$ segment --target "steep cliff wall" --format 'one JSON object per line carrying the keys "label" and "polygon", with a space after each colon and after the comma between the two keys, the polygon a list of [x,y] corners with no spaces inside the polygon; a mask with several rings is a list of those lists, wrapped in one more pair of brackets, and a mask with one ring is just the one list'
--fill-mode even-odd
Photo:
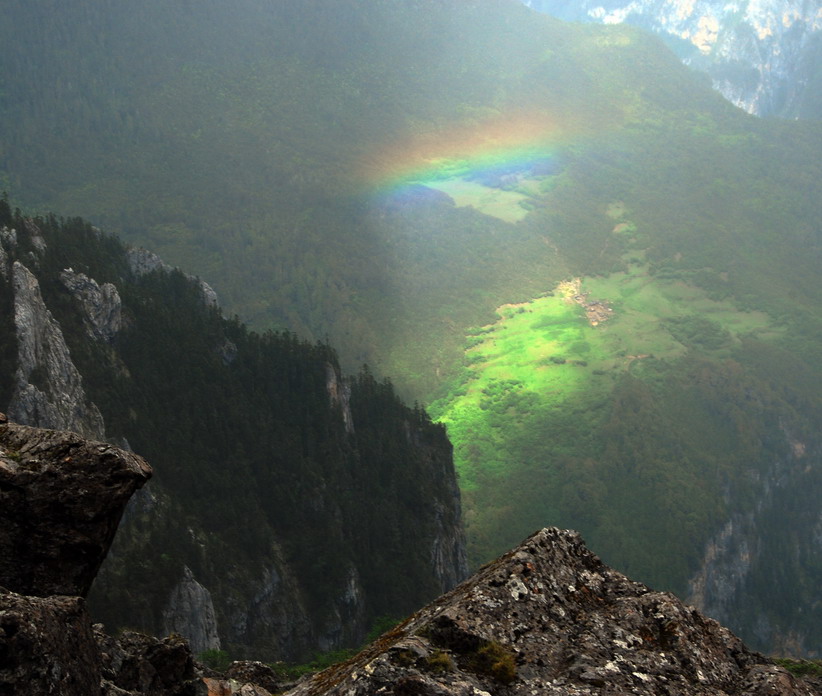
{"label": "steep cliff wall", "polygon": [[178,632],[188,637],[196,651],[216,649],[270,659],[293,658],[358,643],[378,617],[400,616],[460,581],[467,573],[458,493],[448,440],[422,411],[407,409],[389,386],[365,373],[355,380],[343,379],[331,348],[307,345],[288,335],[258,336],[221,317],[209,286],[170,268],[147,251],[130,251],[81,221],[15,219],[5,207],[0,261],[3,320],[12,330],[0,347],[16,359],[5,365],[9,415],[16,421],[64,428],[129,444],[155,462],[156,480],[130,502],[117,539],[89,598],[95,614],[112,629],[125,625],[157,633]]}
{"label": "steep cliff wall", "polygon": [[744,634],[756,648],[782,654],[820,656],[819,640],[815,617],[800,608],[818,606],[817,594],[822,578],[819,568],[819,559],[822,555],[822,512],[817,504],[822,490],[822,456],[818,444],[791,439],[791,449],[763,475],[755,478],[756,503],[748,513],[732,515],[707,545],[701,567],[691,580],[688,601],[710,616]]}
{"label": "steep cliff wall", "polygon": [[[14,392],[8,407],[9,415],[18,422],[35,424],[49,428],[74,430],[90,437],[104,438],[104,426],[102,417],[97,407],[87,399],[80,375],[72,360],[60,327],[44,303],[36,276],[16,259],[4,273],[11,281],[18,353]],[[23,225],[29,243],[37,252],[30,252],[30,263],[37,263],[37,254],[45,253],[45,245],[35,225]],[[6,264],[17,245],[17,233],[6,233],[3,243],[12,242],[4,254]]]}
{"label": "steep cliff wall", "polygon": [[819,117],[817,90],[821,74],[819,58],[822,47],[822,9],[815,3],[802,0],[747,0],[736,3],[724,3],[713,0],[582,0],[522,0],[530,7],[568,20],[601,22],[608,24],[628,22],[660,34],[688,64],[709,74],[714,86],[731,102],[751,113],[762,116]]}

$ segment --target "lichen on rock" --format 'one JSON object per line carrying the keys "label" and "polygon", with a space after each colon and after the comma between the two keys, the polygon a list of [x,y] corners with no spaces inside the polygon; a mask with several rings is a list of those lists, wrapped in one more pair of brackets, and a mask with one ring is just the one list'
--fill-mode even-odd
{"label": "lichen on rock", "polygon": [[727,696],[777,693],[790,696],[815,694],[813,688],[744,646],[732,633],[667,593],[656,592],[610,568],[586,548],[578,533],[551,528],[542,530],[450,592],[423,609],[350,660],[329,669],[289,692],[289,696],[408,694],[446,696],[483,693],[560,695],[611,694]]}

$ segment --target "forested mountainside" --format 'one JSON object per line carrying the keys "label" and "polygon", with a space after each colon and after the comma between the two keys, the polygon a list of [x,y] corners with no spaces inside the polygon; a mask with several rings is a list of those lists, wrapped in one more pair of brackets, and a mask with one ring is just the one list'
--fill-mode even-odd
{"label": "forested mountainside", "polygon": [[591,21],[611,24],[625,22],[656,32],[690,66],[709,75],[715,88],[734,104],[755,115],[819,119],[822,115],[820,92],[822,85],[822,13],[818,3],[801,0],[773,0],[724,3],[711,0],[686,1],[672,0],[603,0],[522,0],[527,6],[568,21]]}
{"label": "forested mountainside", "polygon": [[85,215],[212,281],[229,308],[258,327],[288,328],[309,340],[328,337],[348,366],[369,362],[376,375],[392,375],[400,391],[429,405],[454,442],[472,563],[485,562],[539,526],[578,527],[606,562],[654,586],[688,595],[760,649],[820,652],[820,445],[817,433],[822,402],[822,232],[822,128],[819,123],[759,120],[733,107],[656,39],[631,26],[572,25],[534,12],[515,0],[289,1],[116,2],[30,3],[10,0],[2,27],[2,168],[9,188],[27,206]]}
{"label": "forested mountainside", "polygon": [[189,637],[196,652],[221,647],[233,655],[252,654],[257,658],[288,659],[359,642],[377,618],[402,615],[454,585],[466,572],[459,502],[449,442],[441,425],[432,424],[423,410],[404,407],[388,382],[375,379],[366,369],[353,379],[343,379],[332,347],[309,344],[288,333],[251,333],[237,320],[224,320],[207,285],[168,267],[148,251],[131,249],[79,219],[25,219],[0,200],[0,320],[2,324],[0,403],[14,421],[66,429],[128,445],[149,459],[155,470],[155,481],[130,504],[112,551],[91,592],[92,613],[112,631],[124,626],[164,634],[175,630]]}

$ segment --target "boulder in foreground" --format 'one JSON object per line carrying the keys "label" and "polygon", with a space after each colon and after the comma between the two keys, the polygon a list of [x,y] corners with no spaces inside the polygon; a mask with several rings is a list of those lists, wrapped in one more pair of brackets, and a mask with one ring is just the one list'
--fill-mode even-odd
{"label": "boulder in foreground", "polygon": [[86,440],[75,433],[40,429],[8,423],[0,425],[0,586],[19,594],[36,596],[63,595],[86,596],[114,537],[120,519],[130,496],[151,477],[151,468],[142,458],[106,443]]}

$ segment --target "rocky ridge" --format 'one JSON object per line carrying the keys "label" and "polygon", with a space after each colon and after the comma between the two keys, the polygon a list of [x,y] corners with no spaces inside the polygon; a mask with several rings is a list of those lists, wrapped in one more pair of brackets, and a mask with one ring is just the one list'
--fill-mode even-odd
{"label": "rocky ridge", "polygon": [[289,696],[371,695],[463,696],[485,694],[555,694],[559,696],[606,694],[736,695],[773,694],[810,696],[821,691],[751,651],[729,631],[667,593],[656,592],[605,566],[574,532],[552,528],[542,530],[453,590],[417,613],[348,662],[330,668],[289,692]]}
{"label": "rocky ridge", "polygon": [[60,327],[44,303],[36,277],[19,261],[14,261],[11,268],[12,286],[14,294],[14,317],[19,351],[15,390],[8,408],[9,413],[14,420],[54,429],[71,429],[90,437],[104,438],[103,418],[96,405],[89,401],[83,388],[82,377],[73,362]]}

